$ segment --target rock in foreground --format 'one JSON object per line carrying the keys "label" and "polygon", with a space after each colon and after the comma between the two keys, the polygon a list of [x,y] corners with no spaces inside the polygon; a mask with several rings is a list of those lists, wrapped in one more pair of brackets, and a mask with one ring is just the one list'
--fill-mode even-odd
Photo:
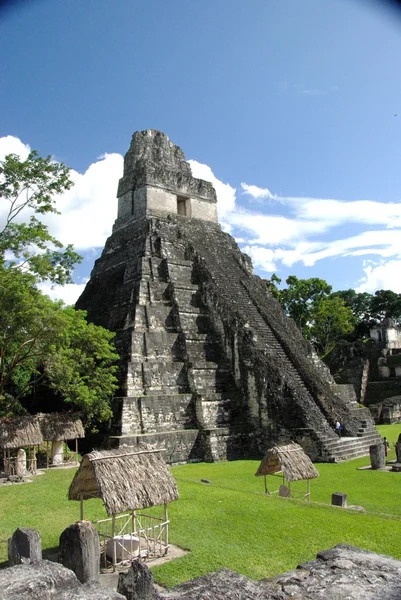
{"label": "rock in foreground", "polygon": [[45,560],[35,563],[18,565],[0,571],[0,600],[125,600],[123,596],[111,589],[103,588],[96,584],[81,584],[73,572],[59,564]]}
{"label": "rock in foreground", "polygon": [[300,565],[295,569],[271,579],[255,582],[226,569],[204,576],[176,587],[162,595],[167,600],[259,600],[336,600],[399,600],[401,596],[401,561],[385,556],[346,545],[339,545],[331,549],[318,553],[317,559]]}

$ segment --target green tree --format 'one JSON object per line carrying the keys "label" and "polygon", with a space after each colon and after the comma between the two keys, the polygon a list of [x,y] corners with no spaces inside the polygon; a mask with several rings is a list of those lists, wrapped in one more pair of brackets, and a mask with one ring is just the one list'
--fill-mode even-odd
{"label": "green tree", "polygon": [[112,344],[114,334],[102,328],[86,322],[84,311],[76,311],[71,307],[66,307],[60,302],[53,302],[36,288],[33,275],[0,267],[0,412],[2,416],[22,411],[21,399],[30,394],[32,387],[44,379],[52,389],[63,396],[65,402],[81,410],[92,427],[111,416],[110,400],[117,387],[116,370],[117,355]]}
{"label": "green tree", "polygon": [[263,280],[265,284],[270,295],[272,296],[281,302],[282,298],[282,291],[278,286],[282,283],[282,279],[278,277],[275,273],[273,273],[270,279],[265,279]]}
{"label": "green tree", "polygon": [[299,279],[293,275],[286,279],[287,288],[282,289],[277,296],[283,307],[287,315],[294,320],[306,338],[310,339],[311,333],[310,331],[314,312],[321,301],[330,295],[332,288],[326,281],[319,278]]}
{"label": "green tree", "polygon": [[[11,269],[18,269],[34,273],[38,281],[47,280],[60,284],[70,282],[73,265],[82,259],[74,250],[70,244],[64,249],[62,244],[50,234],[48,228],[38,217],[51,213],[58,213],[56,206],[56,197],[69,189],[73,184],[69,175],[69,170],[64,164],[52,161],[51,157],[41,158],[36,151],[32,151],[24,162],[15,154],[8,155],[0,164],[0,210],[5,216],[0,233],[0,264]],[[28,212],[30,216],[26,223],[21,220]]]}
{"label": "green tree", "polygon": [[340,339],[344,336],[351,333],[354,328],[354,316],[351,308],[345,304],[344,300],[337,296],[332,296],[321,299],[315,306],[312,312],[312,318],[309,333],[311,341],[314,343],[319,354],[326,354],[336,343]]}
{"label": "green tree", "polygon": [[354,322],[354,331],[352,335],[352,340],[368,337],[369,333],[370,325],[372,321],[371,310],[371,304],[373,296],[367,292],[359,293],[352,289],[347,290],[342,290],[334,292],[330,297],[338,297],[342,299],[348,307],[352,310]]}
{"label": "green tree", "polygon": [[390,318],[397,323],[401,323],[401,295],[396,293],[391,290],[377,290],[371,300],[371,313],[370,315],[373,322],[379,323],[386,318]]}
{"label": "green tree", "polygon": [[0,224],[0,416],[24,411],[21,400],[30,395],[33,387],[43,381],[73,407],[80,409],[85,415],[87,424],[95,429],[97,423],[108,419],[111,415],[110,401],[117,387],[116,368],[117,355],[112,343],[113,333],[86,322],[84,312],[65,307],[62,302],[53,302],[36,287],[39,281],[48,280],[58,285],[70,282],[73,265],[81,259],[70,245],[64,248],[50,233],[47,226],[40,220],[43,215],[56,212],[56,197],[72,187],[68,168],[63,164],[52,161],[51,157],[43,158],[34,150],[24,161],[15,155],[8,155],[0,165],[0,214],[5,215]]}

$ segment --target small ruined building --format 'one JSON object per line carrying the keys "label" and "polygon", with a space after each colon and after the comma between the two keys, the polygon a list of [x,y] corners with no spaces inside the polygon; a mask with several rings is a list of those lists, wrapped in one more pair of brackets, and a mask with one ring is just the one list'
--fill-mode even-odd
{"label": "small ruined building", "polygon": [[328,362],[336,380],[340,383],[353,384],[358,401],[368,407],[376,423],[388,424],[401,422],[401,327],[395,324],[392,319],[386,319],[381,323],[371,328],[370,333],[370,340],[364,343],[352,343],[342,342],[334,349],[329,357]]}
{"label": "small ruined building", "polygon": [[[80,415],[76,413],[55,413],[41,414],[6,417],[0,419],[0,448],[3,452],[2,467],[6,475],[13,475],[22,476],[28,473],[35,474],[38,466],[37,453],[39,447],[46,446],[45,462],[40,467],[59,466],[78,463],[78,452],[77,441],[85,435]],[[66,440],[75,442],[75,452],[65,454],[65,444]]]}
{"label": "small ruined building", "polygon": [[[234,239],[222,231],[217,221],[216,193],[211,183],[193,177],[181,149],[160,131],[148,130],[135,133],[124,161],[124,174],[118,186],[118,215],[111,235],[76,306],[87,311],[89,320],[115,331],[120,360],[120,391],[114,402],[114,418],[109,442],[118,446],[131,446],[143,441],[166,449],[166,462],[210,461],[263,455],[274,443],[299,442],[314,460],[334,461],[367,454],[370,444],[378,440],[369,411],[359,408],[349,386],[334,388],[330,373],[317,359],[293,322],[286,317],[276,300],[269,296],[261,279],[254,275],[250,259],[240,251]],[[343,424],[345,439],[339,440],[334,432],[337,419]]]}
{"label": "small ruined building", "polygon": [[[319,473],[309,458],[305,453],[299,444],[292,443],[284,446],[275,446],[269,449],[265,457],[261,462],[255,475],[264,477],[264,483],[265,493],[269,495],[276,493],[283,497],[301,496],[308,501],[310,500],[310,481],[318,477]],[[291,482],[306,481],[306,486],[305,493],[298,490],[291,490]],[[282,478],[282,483],[277,490],[269,486],[273,485],[273,477],[269,478],[272,482],[267,485],[267,476],[274,476]]]}
{"label": "small ruined building", "polygon": [[[164,460],[161,451],[140,446],[133,450],[118,449],[92,452],[84,456],[71,484],[68,493],[68,499],[80,501],[80,520],[84,520],[84,511],[83,502],[92,498],[99,498],[103,501],[108,517],[95,522],[101,544],[102,565],[106,568],[110,563],[114,569],[117,565],[130,563],[134,559],[147,559],[167,554],[169,545],[168,538],[168,504],[179,498],[177,487],[171,473]],[[161,513],[145,511],[151,507],[161,507]]]}

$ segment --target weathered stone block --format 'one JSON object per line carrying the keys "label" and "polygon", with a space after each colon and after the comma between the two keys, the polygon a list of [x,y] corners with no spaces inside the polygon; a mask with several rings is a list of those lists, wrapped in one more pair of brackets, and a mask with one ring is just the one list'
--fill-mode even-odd
{"label": "weathered stone block", "polygon": [[31,528],[18,528],[13,535],[8,541],[8,557],[9,565],[12,566],[24,563],[34,563],[40,561],[42,558],[41,534],[36,530]]}
{"label": "weathered stone block", "polygon": [[334,506],[339,506],[345,508],[347,507],[347,494],[338,492],[332,494],[332,500],[331,504]]}
{"label": "weathered stone block", "polygon": [[131,566],[127,573],[120,573],[118,581],[117,591],[123,595],[128,600],[152,600],[155,596],[155,590],[153,584],[153,574],[145,564],[138,561],[133,561]]}
{"label": "weathered stone block", "polygon": [[59,559],[62,564],[73,571],[81,583],[89,582],[98,580],[100,572],[100,546],[99,537],[95,527],[90,521],[81,521],[71,525],[64,530],[60,537],[59,554]]}
{"label": "weathered stone block", "polygon": [[369,449],[370,454],[371,466],[375,470],[384,468],[386,463],[385,454],[385,450],[384,445],[381,441],[381,443],[375,445],[371,445]]}

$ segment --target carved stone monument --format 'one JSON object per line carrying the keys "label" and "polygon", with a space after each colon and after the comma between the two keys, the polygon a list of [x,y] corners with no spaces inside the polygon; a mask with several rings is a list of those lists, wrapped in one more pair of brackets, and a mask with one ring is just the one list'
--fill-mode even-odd
{"label": "carved stone monument", "polygon": [[40,561],[42,558],[42,549],[40,533],[36,530],[31,528],[18,528],[8,540],[8,561],[10,566],[33,563]]}
{"label": "carved stone monument", "polygon": [[98,581],[100,572],[100,545],[98,533],[94,525],[89,521],[80,521],[67,527],[62,533],[60,537],[59,552],[59,561],[67,568],[73,571],[81,583],[93,581]]}
{"label": "carved stone monument", "polygon": [[[253,274],[251,260],[240,251],[234,239],[222,231],[217,222],[216,193],[211,183],[194,178],[181,150],[159,131],[149,130],[135,133],[124,161],[124,174],[118,186],[118,215],[111,235],[84,291],[77,303],[77,308],[87,310],[89,319],[116,332],[116,342],[120,357],[120,391],[114,402],[114,417],[109,444],[132,445],[142,441],[166,448],[166,460],[171,463],[201,460],[209,461],[261,455],[272,443],[298,441],[313,459],[334,461],[369,453],[369,446],[379,439],[368,410],[359,409],[355,399],[342,392],[319,362],[293,322],[286,317],[276,300],[269,295],[263,281]],[[344,426],[344,438],[339,441],[333,429],[338,418]],[[358,438],[348,445],[347,436]]]}

